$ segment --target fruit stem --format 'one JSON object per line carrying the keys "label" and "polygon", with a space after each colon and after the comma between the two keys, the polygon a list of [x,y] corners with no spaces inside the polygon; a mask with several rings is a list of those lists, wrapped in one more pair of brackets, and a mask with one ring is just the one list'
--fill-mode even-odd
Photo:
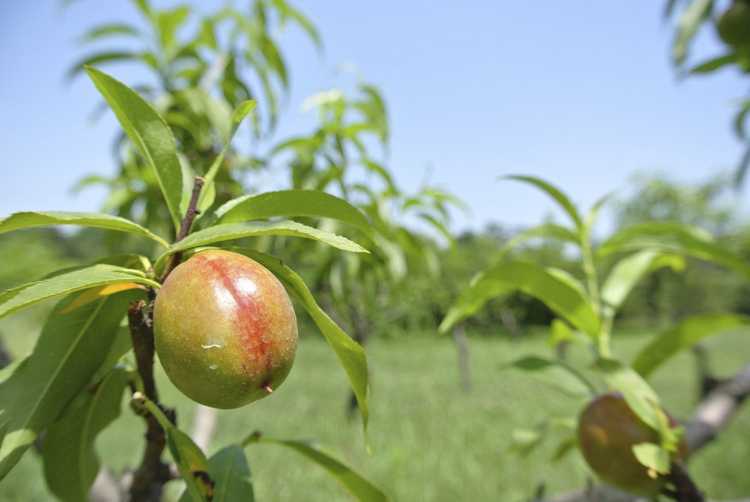
{"label": "fruit stem", "polygon": [[[181,222],[180,228],[175,241],[178,242],[186,237],[189,233],[196,217],[200,212],[197,207],[201,191],[205,182],[204,178],[197,175],[194,179],[194,183],[192,192],[188,207],[184,216]],[[160,280],[163,283],[166,278],[179,263],[181,259],[182,252],[176,252],[171,257]]]}

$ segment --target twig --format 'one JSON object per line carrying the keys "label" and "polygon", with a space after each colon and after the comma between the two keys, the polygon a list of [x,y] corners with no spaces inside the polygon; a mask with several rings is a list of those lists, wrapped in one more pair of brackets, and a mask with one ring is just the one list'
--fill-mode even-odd
{"label": "twig", "polygon": [[676,502],[705,502],[704,495],[697,487],[683,466],[679,462],[675,462],[671,466],[668,478],[669,482],[674,486],[674,491],[669,494]]}
{"label": "twig", "polygon": [[471,378],[470,357],[468,342],[463,326],[461,325],[454,328],[452,336],[457,350],[458,366],[461,387],[465,394],[471,392],[472,386]]}
{"label": "twig", "polygon": [[[201,191],[205,182],[204,177],[196,176],[194,179],[194,183],[190,201],[185,215],[181,223],[175,242],[178,242],[186,237],[189,233],[195,218],[200,212],[197,207]],[[181,252],[176,252],[171,256],[162,276],[160,282],[163,282],[171,272],[180,262],[182,254]]]}

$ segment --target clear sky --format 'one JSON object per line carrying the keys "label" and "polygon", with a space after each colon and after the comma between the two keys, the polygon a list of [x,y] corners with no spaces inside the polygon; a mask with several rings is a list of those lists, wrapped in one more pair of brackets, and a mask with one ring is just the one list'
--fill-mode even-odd
{"label": "clear sky", "polygon": [[[401,184],[415,189],[425,177],[462,196],[471,206],[471,215],[458,217],[456,228],[478,228],[492,220],[515,225],[531,225],[553,211],[552,205],[529,188],[495,179],[502,173],[528,173],[552,179],[586,207],[607,191],[625,190],[632,172],[662,170],[678,180],[698,180],[720,169],[732,169],[741,151],[729,128],[734,103],[746,86],[732,70],[716,76],[678,81],[668,59],[672,29],[661,20],[662,0],[636,0],[540,2],[520,1],[413,1],[345,2],[298,0],[296,4],[309,14],[322,33],[326,49],[322,59],[300,34],[290,30],[283,45],[292,73],[293,92],[284,112],[280,134],[306,131],[311,119],[300,110],[303,97],[343,82],[336,69],[341,64],[354,64],[365,78],[382,87],[388,102],[392,125],[391,163]],[[109,148],[117,125],[111,116],[92,124],[89,116],[99,97],[84,76],[67,85],[63,77],[68,66],[85,52],[74,41],[87,28],[100,21],[136,20],[137,13],[127,0],[78,0],[64,10],[61,0],[5,1],[0,2],[0,146],[4,165],[0,166],[0,214],[32,209],[98,210],[104,193],[93,189],[74,196],[67,190],[84,174],[114,172]],[[141,76],[128,67],[107,65],[104,69],[127,83],[136,83]],[[696,53],[711,56],[720,50],[712,32],[700,38]],[[217,2],[193,2],[205,8]],[[153,0],[158,7],[175,3]]]}

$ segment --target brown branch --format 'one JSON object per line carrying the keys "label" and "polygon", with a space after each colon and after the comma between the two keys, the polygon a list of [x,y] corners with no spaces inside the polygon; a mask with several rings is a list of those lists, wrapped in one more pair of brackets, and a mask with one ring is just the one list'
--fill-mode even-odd
{"label": "brown branch", "polygon": [[[192,193],[186,213],[181,222],[180,228],[175,241],[178,242],[186,237],[189,233],[193,223],[196,217],[200,212],[197,207],[201,191],[205,182],[204,177],[196,176],[194,182]],[[160,282],[164,282],[166,278],[171,272],[180,262],[182,253],[178,252],[171,256],[162,276]]]}
{"label": "brown branch", "polygon": [[[130,499],[134,501],[148,501],[158,502],[161,498],[164,484],[173,478],[170,466],[161,460],[166,443],[166,433],[153,415],[141,409],[137,409],[138,413],[143,415],[146,423],[146,444],[140,464],[133,474],[130,486]],[[159,402],[153,368],[155,351],[152,314],[154,293],[150,291],[148,304],[142,300],[133,303],[128,310],[128,319],[133,349],[135,354],[137,367],[142,383],[145,396],[161,408],[172,422],[176,421],[174,410],[164,408]],[[205,181],[202,177],[196,177],[187,211],[181,222],[176,241],[180,241],[188,235],[196,216],[199,212],[197,207],[201,191]],[[175,253],[170,258],[161,279],[161,283],[181,260],[181,253]]]}
{"label": "brown branch", "polygon": [[[736,414],[744,400],[750,396],[750,363],[726,382],[718,386],[707,396],[700,403],[686,427],[685,437],[688,447],[688,455],[692,455],[710,443],[729,423]],[[639,502],[646,500],[606,486],[598,486],[546,499],[546,502]],[[674,464],[671,480],[676,489],[680,486],[687,490],[692,489],[686,485],[687,481],[682,475],[687,476],[687,472],[681,466]],[[703,500],[697,498],[677,498],[678,501],[691,501]],[[750,502],[750,499],[742,499],[735,502]],[[674,479],[676,471],[678,479]]]}
{"label": "brown branch", "polygon": [[[153,415],[147,413],[143,416],[146,423],[146,444],[140,465],[134,473],[130,489],[130,499],[134,501],[149,501],[158,502],[161,498],[164,484],[171,479],[168,465],[160,460],[166,444],[165,432]],[[153,326],[150,309],[144,300],[132,303],[128,311],[128,319],[132,343],[136,359],[137,368],[143,384],[143,392],[149,399],[158,404],[158,397],[153,370],[154,349]],[[174,412],[167,414],[174,422]]]}

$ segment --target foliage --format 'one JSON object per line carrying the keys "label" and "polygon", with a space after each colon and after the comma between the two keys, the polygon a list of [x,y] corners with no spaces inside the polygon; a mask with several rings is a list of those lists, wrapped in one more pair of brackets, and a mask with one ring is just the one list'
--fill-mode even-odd
{"label": "foliage", "polygon": [[[261,234],[268,235],[300,236],[350,251],[367,253],[360,245],[332,233],[293,222],[260,223],[248,221],[221,225],[212,214],[212,199],[207,204],[203,229],[188,236],[203,180],[197,177],[189,205],[181,204],[183,188],[176,165],[177,147],[168,124],[140,95],[112,77],[91,67],[85,70],[112,108],[143,159],[158,183],[181,240],[172,244],[131,220],[102,214],[58,213],[17,213],[0,221],[0,232],[51,225],[68,224],[130,233],[156,242],[165,250],[158,256],[129,255],[104,258],[91,265],[60,270],[43,279],[0,292],[0,317],[52,297],[65,297],[49,316],[39,341],[29,357],[3,372],[0,387],[2,409],[0,413],[0,478],[7,474],[41,433],[50,435],[50,451],[45,450],[48,482],[51,490],[61,498],[75,500],[88,492],[98,469],[93,443],[96,435],[115,421],[125,380],[130,383],[133,406],[143,414],[154,418],[165,433],[170,453],[186,483],[188,496],[193,500],[209,500],[215,488],[225,492],[226,473],[213,470],[216,479],[211,480],[209,460],[155,400],[152,378],[142,367],[143,347],[134,347],[141,334],[134,332],[133,315],[148,316],[145,300],[152,300],[180,254],[204,246]],[[363,350],[321,311],[302,281],[293,271],[270,256],[253,255],[265,262],[301,300],[318,324],[345,369],[359,401],[364,425],[367,421],[367,366]],[[306,216],[331,218],[351,216],[355,209],[332,197],[304,207]],[[79,460],[64,466],[55,438],[61,434],[78,436]],[[137,372],[129,362],[128,349],[114,343],[127,310],[134,348],[138,353]],[[282,203],[263,212],[262,219],[290,213]],[[330,470],[332,463],[341,464],[329,457],[307,456]],[[60,477],[70,475],[77,480],[73,485],[60,482]],[[250,109],[240,103],[239,120]],[[238,486],[250,491],[252,487],[246,481]],[[220,463],[229,470],[235,463]],[[94,413],[100,406],[106,411]]]}
{"label": "foliage", "polygon": [[[506,249],[497,262],[476,276],[458,298],[443,320],[440,330],[445,332],[483,307],[490,298],[502,297],[513,291],[521,291],[542,300],[559,318],[552,334],[555,345],[577,343],[590,347],[593,359],[588,368],[601,384],[591,383],[578,371],[564,362],[532,357],[518,360],[510,366],[519,370],[535,372],[557,366],[567,370],[593,391],[603,385],[622,394],[630,408],[646,424],[658,433],[659,441],[649,446],[637,445],[636,457],[647,467],[653,469],[655,458],[669,458],[677,449],[681,430],[668,425],[657,394],[645,379],[652,369],[680,351],[691,347],[700,340],[746,324],[746,319],[727,316],[707,319],[688,318],[679,326],[660,335],[637,356],[632,367],[614,355],[611,345],[612,326],[617,312],[636,284],[645,276],[664,267],[682,267],[683,257],[692,257],[730,267],[747,277],[748,273],[743,260],[715,242],[710,234],[690,225],[674,222],[644,222],[623,228],[596,247],[592,241],[592,228],[604,198],[583,216],[563,191],[543,180],[526,176],[508,176],[512,180],[530,184],[552,198],[568,216],[571,224],[563,227],[545,225],[532,229],[531,235],[566,241],[575,235],[582,281],[562,270],[513,258],[511,249]],[[615,261],[606,269],[602,266],[613,257]],[[569,443],[569,437],[563,437],[561,446]],[[658,471],[665,472],[661,461]],[[528,446],[537,445],[536,438]]]}

